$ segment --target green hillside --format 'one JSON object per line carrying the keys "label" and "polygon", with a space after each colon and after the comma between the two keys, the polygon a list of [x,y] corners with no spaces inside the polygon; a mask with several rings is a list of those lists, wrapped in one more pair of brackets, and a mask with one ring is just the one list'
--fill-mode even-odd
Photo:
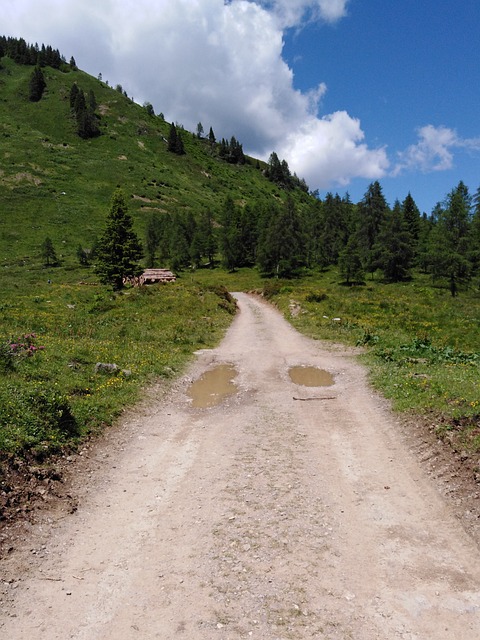
{"label": "green hillside", "polygon": [[[31,101],[31,79],[35,66],[0,57],[0,418],[0,480],[7,471],[12,456],[31,456],[41,460],[113,422],[126,406],[136,401],[145,385],[178,376],[196,349],[214,346],[222,336],[236,308],[231,297],[218,282],[201,284],[187,272],[173,285],[126,290],[119,294],[101,284],[92,264],[80,264],[78,247],[92,247],[104,230],[112,196],[119,185],[126,195],[136,234],[144,242],[148,220],[155,214],[166,222],[172,217],[197,220],[208,211],[218,231],[227,197],[240,209],[293,199],[300,210],[314,200],[303,188],[282,189],[266,178],[262,170],[266,165],[248,157],[240,164],[231,164],[221,157],[222,145],[177,127],[186,153],[179,155],[168,150],[171,123],[134,102],[123,93],[65,63],[41,68],[47,86],[39,101]],[[71,105],[71,91],[75,83],[89,99],[93,92],[100,136],[81,138],[78,123]],[[60,264],[46,267],[42,246],[49,237]],[[106,374],[95,370],[96,362],[115,364],[117,368]]]}
{"label": "green hillside", "polygon": [[[39,101],[30,101],[33,64],[17,64],[6,56],[0,59],[0,478],[3,460],[13,455],[44,457],[113,422],[128,404],[135,402],[145,385],[178,376],[196,349],[213,347],[221,338],[236,308],[228,291],[262,289],[300,330],[313,337],[365,346],[373,381],[398,409],[432,417],[442,438],[446,433],[461,450],[480,450],[478,333],[480,312],[480,189],[473,203],[463,182],[449,193],[444,207],[428,218],[421,215],[410,195],[389,209],[378,182],[372,183],[360,203],[328,194],[323,201],[313,197],[296,176],[282,189],[281,165],[276,166],[277,183],[268,179],[263,171],[274,167],[250,158],[238,165],[222,159],[222,145],[178,127],[185,151],[181,156],[168,150],[172,125],[117,90],[65,63],[42,68],[47,86]],[[113,193],[121,185],[137,234],[142,241],[154,213],[167,230],[170,218],[196,219],[199,227],[208,212],[220,241],[217,256],[227,263],[228,241],[241,235],[243,255],[230,269],[189,269],[188,255],[175,285],[128,288],[119,293],[100,283],[92,264],[80,264],[78,248],[92,248],[103,231]],[[70,100],[73,85],[94,98],[100,136],[82,139]],[[42,244],[51,238],[60,266],[45,266]],[[96,362],[117,364],[111,376],[97,373]],[[156,266],[164,266],[158,252]]]}
{"label": "green hillside", "polygon": [[[286,193],[264,177],[257,161],[250,159],[243,165],[231,165],[218,157],[217,147],[189,132],[180,129],[186,153],[180,156],[166,150],[170,125],[161,116],[153,115],[117,90],[82,72],[65,67],[67,72],[47,67],[43,69],[47,86],[40,102],[29,102],[28,86],[33,66],[18,65],[5,56],[1,61],[0,80],[0,254],[5,265],[37,266],[39,262],[40,245],[45,237],[50,237],[61,256],[64,266],[77,262],[75,254],[78,244],[89,246],[101,230],[114,189],[120,184],[130,199],[129,206],[138,235],[143,239],[147,217],[154,211],[160,214],[186,212],[197,215],[206,210],[217,216],[228,194],[239,205],[286,198]],[[70,90],[74,82],[86,93],[93,90],[96,100],[101,136],[86,140],[79,137],[69,103]],[[299,203],[312,200],[301,188],[288,192]]]}

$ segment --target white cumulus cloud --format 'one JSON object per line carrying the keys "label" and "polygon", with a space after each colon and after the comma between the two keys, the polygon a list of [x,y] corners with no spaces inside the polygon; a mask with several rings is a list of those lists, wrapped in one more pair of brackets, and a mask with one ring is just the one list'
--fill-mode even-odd
{"label": "white cumulus cloud", "polygon": [[364,140],[364,135],[359,122],[343,110],[320,118],[310,117],[297,129],[288,134],[280,147],[279,155],[289,158],[292,166],[300,177],[304,177],[307,183],[321,189],[326,189],[336,185],[346,187],[352,178],[359,177],[374,179],[385,176],[390,165],[385,148],[370,150]]}
{"label": "white cumulus cloud", "polygon": [[299,26],[305,17],[310,20],[322,20],[330,23],[335,22],[345,16],[347,5],[349,0],[261,0],[260,4],[273,11],[283,27],[288,27]]}
{"label": "white cumulus cloud", "polygon": [[217,138],[236,136],[247,152],[266,160],[273,150],[313,189],[348,184],[353,177],[380,178],[387,172],[389,162],[384,148],[369,148],[358,120],[344,111],[318,115],[322,97],[328,89],[323,82],[303,93],[294,87],[292,70],[282,57],[284,28],[301,25],[304,19],[318,19],[331,23],[345,15],[348,0],[230,0],[69,0],[8,0],[2,19],[4,33],[58,48],[68,59],[72,54],[80,67],[95,76],[100,74],[113,85],[119,84],[138,102],[148,101],[169,120],[179,122],[193,132],[200,121],[206,131],[212,126]]}
{"label": "white cumulus cloud", "polygon": [[393,175],[398,175],[406,170],[419,170],[425,173],[450,169],[453,165],[453,150],[461,148],[475,150],[480,150],[480,138],[473,138],[467,139],[459,137],[456,131],[450,128],[443,126],[436,127],[430,124],[418,129],[418,142],[398,154],[398,161],[393,170]]}

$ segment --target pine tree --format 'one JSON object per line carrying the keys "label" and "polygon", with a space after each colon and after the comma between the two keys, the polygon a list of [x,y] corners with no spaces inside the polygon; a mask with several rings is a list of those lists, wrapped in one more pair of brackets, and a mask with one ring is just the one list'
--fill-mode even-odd
{"label": "pine tree", "polygon": [[283,181],[285,184],[289,185],[289,184],[291,180],[291,174],[288,163],[284,158],[281,162],[281,170]]}
{"label": "pine tree", "polygon": [[382,270],[385,278],[388,282],[399,282],[406,279],[409,275],[409,271],[411,267],[413,255],[413,247],[412,236],[404,219],[402,208],[397,199],[392,211],[387,213],[385,220],[383,221],[378,234],[375,246],[377,256],[376,261],[376,266]]}
{"label": "pine tree", "polygon": [[434,278],[448,278],[451,296],[456,296],[458,291],[458,284],[467,280],[471,277],[470,246],[469,242],[471,199],[464,183],[460,182],[457,187],[448,194],[444,208],[437,208],[436,212],[438,219],[431,232],[429,252],[430,258],[430,270]]}
{"label": "pine tree", "polygon": [[415,265],[421,269],[425,273],[427,273],[429,269],[430,259],[430,237],[433,227],[433,220],[425,213],[423,213],[420,219],[420,225],[418,242],[416,247],[415,256]]}
{"label": "pine tree", "polygon": [[156,254],[160,245],[162,234],[162,221],[159,214],[154,212],[152,213],[147,222],[145,242],[146,252],[146,265],[149,269],[155,266]]}
{"label": "pine tree", "polygon": [[284,184],[284,175],[283,171],[282,164],[276,152],[272,152],[269,158],[267,171],[266,172],[268,178],[273,182],[277,184]]}
{"label": "pine tree", "polygon": [[258,219],[257,210],[252,208],[248,205],[247,205],[241,209],[239,222],[240,226],[240,233],[241,251],[240,266],[251,267],[255,264],[256,259],[258,224]]}
{"label": "pine tree", "polygon": [[45,267],[56,266],[60,263],[58,259],[54,248],[53,243],[50,237],[46,237],[44,241],[41,246],[41,253],[43,261]]}
{"label": "pine tree", "polygon": [[171,123],[169,131],[169,134],[167,143],[167,147],[168,151],[174,153],[176,152],[177,142],[177,131],[175,126],[174,123]]}
{"label": "pine tree", "polygon": [[213,131],[212,127],[210,127],[209,132],[208,138],[211,146],[215,145],[216,141],[215,135]]}
{"label": "pine tree", "polygon": [[228,196],[225,201],[221,217],[220,240],[220,248],[222,255],[222,260],[224,265],[229,271],[233,271],[240,266],[242,253],[240,221],[240,213],[238,207],[236,207],[232,198]]}
{"label": "pine tree", "polygon": [[44,91],[46,87],[46,83],[44,75],[41,68],[37,65],[32,73],[29,83],[29,100],[32,102],[36,102],[40,101],[43,95]]}
{"label": "pine tree", "polygon": [[305,263],[305,240],[302,229],[301,221],[293,200],[289,198],[284,206],[279,210],[271,208],[261,222],[261,230],[259,236],[257,251],[257,263],[263,275],[283,278],[290,278],[297,275],[301,266]]}
{"label": "pine tree", "polygon": [[344,201],[338,194],[327,193],[322,208],[322,222],[319,241],[320,241],[322,260],[321,266],[325,266],[337,264],[340,253],[346,245],[349,235],[349,220],[351,207],[349,202]]}
{"label": "pine tree", "polygon": [[94,113],[90,109],[86,108],[77,114],[77,131],[79,136],[84,139],[94,138],[100,135],[100,130],[98,125],[98,121]]}
{"label": "pine tree", "polygon": [[228,148],[228,144],[224,138],[223,137],[219,145],[219,147],[218,154],[220,158],[225,159],[227,156],[229,152]]}
{"label": "pine tree", "polygon": [[203,253],[202,248],[203,250],[202,240],[200,232],[197,230],[194,235],[189,248],[189,254],[192,265],[197,269],[201,264]]}
{"label": "pine tree", "polygon": [[103,283],[112,286],[115,291],[122,290],[126,278],[138,276],[144,271],[138,263],[142,256],[142,247],[133,229],[133,220],[129,214],[124,193],[121,189],[117,189],[113,195],[104,233],[98,242],[96,271]]}
{"label": "pine tree", "polygon": [[155,114],[153,105],[149,102],[145,102],[143,106],[144,106],[148,115],[153,117]]}
{"label": "pine tree", "polygon": [[173,271],[180,271],[186,268],[190,265],[190,242],[187,236],[187,229],[184,221],[178,213],[177,215],[173,216],[170,228],[169,246],[170,258],[170,266]]}
{"label": "pine tree", "polygon": [[162,222],[158,248],[157,251],[157,256],[160,264],[168,264],[170,259],[170,243],[171,229],[173,228],[173,224],[172,215],[168,213],[164,213],[161,217]]}
{"label": "pine tree", "polygon": [[214,228],[214,219],[210,211],[207,211],[202,217],[200,223],[202,232],[203,250],[203,254],[207,259],[209,266],[213,269],[215,261],[215,256],[217,249],[217,241]]}
{"label": "pine tree", "polygon": [[71,87],[69,95],[70,108],[75,111],[75,106],[77,98],[79,92],[79,88],[76,82]]}
{"label": "pine tree", "polygon": [[170,126],[169,134],[167,144],[167,150],[178,155],[183,155],[185,152],[182,138],[180,133],[177,129],[173,122]]}
{"label": "pine tree", "polygon": [[88,93],[87,105],[87,109],[93,114],[94,114],[97,108],[97,104],[96,97],[92,89],[90,89]]}
{"label": "pine tree", "polygon": [[357,235],[353,234],[349,239],[346,246],[340,253],[338,262],[340,275],[344,280],[346,285],[359,284],[363,283],[364,277],[364,270],[361,257],[361,249],[359,244]]}
{"label": "pine tree", "polygon": [[213,267],[215,254],[217,245],[214,232],[213,217],[210,211],[207,210],[201,213],[190,247],[190,252],[193,263],[199,266],[201,258],[206,258],[210,267]]}
{"label": "pine tree", "polygon": [[362,254],[362,261],[367,271],[373,273],[375,270],[375,255],[374,248],[380,228],[386,217],[388,210],[388,206],[385,199],[379,182],[375,181],[369,185],[368,189],[361,202],[357,205],[358,219],[358,227],[357,231],[359,247]]}
{"label": "pine tree", "polygon": [[413,198],[409,192],[401,205],[404,219],[407,229],[409,232],[411,237],[413,250],[415,250],[419,240],[421,221],[421,214]]}
{"label": "pine tree", "polygon": [[78,87],[76,93],[72,86],[71,95],[72,99],[72,91],[74,95],[74,102],[73,106],[74,112],[77,118],[79,114],[85,111],[87,107],[86,102],[85,95],[82,89]]}
{"label": "pine tree", "polygon": [[227,161],[233,164],[245,164],[245,158],[242,145],[238,141],[235,137],[232,136],[229,146],[229,151]]}
{"label": "pine tree", "polygon": [[175,152],[177,155],[181,155],[185,154],[183,141],[181,133],[178,129],[177,132],[176,145]]}
{"label": "pine tree", "polygon": [[98,123],[98,118],[95,113],[97,103],[94,92],[90,89],[88,96],[88,102],[82,89],[78,87],[75,82],[70,91],[70,104],[73,105],[73,110],[77,124],[77,132],[80,137],[84,139],[88,139],[100,135],[100,129]]}
{"label": "pine tree", "polygon": [[303,226],[305,237],[305,258],[307,266],[312,267],[318,266],[322,267],[327,263],[323,256],[323,247],[321,242],[321,238],[323,229],[323,202],[319,199],[315,198],[310,201],[310,205],[305,209]]}

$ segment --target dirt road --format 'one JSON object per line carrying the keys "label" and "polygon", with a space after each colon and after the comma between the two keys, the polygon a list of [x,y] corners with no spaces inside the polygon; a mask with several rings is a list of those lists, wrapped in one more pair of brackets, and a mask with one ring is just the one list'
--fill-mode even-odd
{"label": "dirt road", "polygon": [[[8,587],[0,622],[0,637],[11,640],[126,640],[137,639],[236,640],[338,639],[477,640],[480,636],[480,554],[473,540],[469,537],[417,462],[412,457],[387,407],[366,385],[365,372],[346,351],[300,337],[266,302],[238,293],[240,312],[220,347],[200,354],[189,375],[192,380],[219,363],[235,366],[238,392],[212,408],[193,408],[188,396],[189,379],[183,379],[176,389],[140,415],[133,415],[116,433],[117,445],[91,457],[77,512],[62,519],[46,519],[33,533],[37,546],[28,550],[33,562],[23,578]],[[333,374],[336,383],[328,388],[294,385],[287,372],[294,365],[316,366]]]}

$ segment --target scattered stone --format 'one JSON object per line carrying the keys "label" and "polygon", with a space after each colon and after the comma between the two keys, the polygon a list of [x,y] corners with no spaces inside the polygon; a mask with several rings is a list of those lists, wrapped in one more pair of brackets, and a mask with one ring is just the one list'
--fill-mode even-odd
{"label": "scattered stone", "polygon": [[120,370],[117,364],[113,363],[107,363],[97,362],[95,365],[95,373],[114,373]]}

